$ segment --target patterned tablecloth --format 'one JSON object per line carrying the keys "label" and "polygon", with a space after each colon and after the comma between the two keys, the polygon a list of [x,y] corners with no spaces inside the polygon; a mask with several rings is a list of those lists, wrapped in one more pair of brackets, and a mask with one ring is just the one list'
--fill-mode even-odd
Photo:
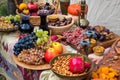
{"label": "patterned tablecloth", "polygon": [[[18,41],[19,35],[19,33],[17,32],[13,32],[9,33],[0,33],[0,74],[4,75],[7,79],[8,80],[60,80],[60,78],[56,77],[52,72],[51,70],[39,71],[41,70],[29,70],[19,66],[15,64],[16,63],[12,60],[13,50],[14,44]],[[101,57],[95,56],[94,54],[90,54],[89,57],[90,58],[95,62],[97,63],[103,58]],[[65,46],[67,50],[72,52],[76,52],[76,50],[75,50],[69,46]],[[107,51],[110,49],[105,50]]]}

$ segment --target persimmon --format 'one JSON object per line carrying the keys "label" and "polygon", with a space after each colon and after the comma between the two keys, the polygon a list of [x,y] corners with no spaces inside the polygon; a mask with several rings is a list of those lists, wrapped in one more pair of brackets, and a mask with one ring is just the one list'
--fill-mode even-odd
{"label": "persimmon", "polygon": [[19,10],[23,11],[21,10],[26,9],[28,8],[28,7],[26,3],[21,3],[19,6]]}

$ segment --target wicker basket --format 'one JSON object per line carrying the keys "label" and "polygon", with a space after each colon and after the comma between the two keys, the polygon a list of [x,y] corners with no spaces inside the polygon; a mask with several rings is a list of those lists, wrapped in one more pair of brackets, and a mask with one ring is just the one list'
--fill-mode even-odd
{"label": "wicker basket", "polygon": [[[40,16],[30,16],[30,20],[31,24],[33,24],[35,26],[39,26],[41,23],[40,19],[41,21]],[[57,14],[58,10],[59,2],[59,0],[52,0],[53,5],[52,3],[51,8],[51,9],[55,8],[55,10],[54,14]],[[20,15],[22,13],[19,13],[18,8],[19,6],[17,0],[14,0],[15,4],[17,8],[16,10],[16,14]],[[40,6],[44,6],[45,4],[44,3],[40,3],[36,2],[37,5]]]}
{"label": "wicker basket", "polygon": [[[70,24],[63,26],[52,26],[48,25],[48,27],[51,31],[52,34],[60,35],[64,32],[70,29],[74,24],[74,19],[72,17],[72,22]],[[63,17],[67,17],[67,15],[57,15],[60,17],[65,16]]]}

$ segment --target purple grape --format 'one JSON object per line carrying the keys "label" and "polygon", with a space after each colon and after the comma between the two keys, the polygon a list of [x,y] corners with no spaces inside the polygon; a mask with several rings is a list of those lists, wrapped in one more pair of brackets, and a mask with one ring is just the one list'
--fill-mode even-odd
{"label": "purple grape", "polygon": [[103,30],[109,34],[110,32],[110,30],[108,29]]}
{"label": "purple grape", "polygon": [[99,39],[101,41],[105,40],[106,36],[105,35],[101,35]]}
{"label": "purple grape", "polygon": [[98,39],[102,36],[101,35],[100,33],[95,31],[95,35],[96,35]]}

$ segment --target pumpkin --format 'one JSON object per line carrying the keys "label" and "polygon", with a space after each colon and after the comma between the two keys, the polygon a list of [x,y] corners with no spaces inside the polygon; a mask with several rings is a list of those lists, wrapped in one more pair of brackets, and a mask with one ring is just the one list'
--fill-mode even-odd
{"label": "pumpkin", "polygon": [[[77,3],[78,4],[72,4],[68,6],[68,13],[72,15],[77,16],[79,15],[78,10],[81,14],[81,5]],[[88,6],[86,6],[85,11],[86,14],[88,10]]]}

